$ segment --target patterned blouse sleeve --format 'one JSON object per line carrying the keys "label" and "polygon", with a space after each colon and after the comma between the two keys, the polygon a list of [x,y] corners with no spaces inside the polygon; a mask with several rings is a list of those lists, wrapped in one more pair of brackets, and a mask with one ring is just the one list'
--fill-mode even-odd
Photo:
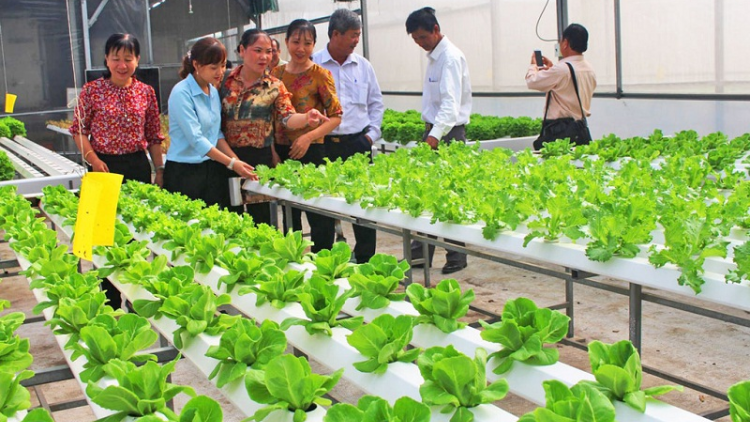
{"label": "patterned blouse sleeve", "polygon": [[292,95],[285,86],[283,82],[279,81],[277,85],[278,89],[278,94],[274,103],[274,107],[273,111],[274,115],[274,120],[280,124],[285,119],[296,113],[291,101]]}
{"label": "patterned blouse sleeve", "polygon": [[92,103],[94,102],[96,97],[92,91],[92,84],[86,84],[81,91],[78,99],[76,108],[74,110],[73,122],[68,131],[74,136],[80,134],[88,137],[90,134],[94,108]]}
{"label": "patterned blouse sleeve", "polygon": [[144,91],[147,98],[148,105],[146,110],[145,119],[145,136],[149,146],[157,144],[161,144],[165,137],[161,132],[161,124],[157,101],[154,89],[151,86],[147,85]]}
{"label": "patterned blouse sleeve", "polygon": [[321,82],[318,86],[318,93],[324,108],[328,117],[340,117],[343,113],[342,107],[336,94],[335,82],[330,71],[322,67],[319,67],[320,70]]}

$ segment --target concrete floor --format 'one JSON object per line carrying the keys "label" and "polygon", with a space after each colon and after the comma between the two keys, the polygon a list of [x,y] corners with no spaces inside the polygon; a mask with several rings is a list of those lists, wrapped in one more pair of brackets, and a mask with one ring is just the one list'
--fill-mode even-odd
{"label": "concrete floor", "polygon": [[[645,302],[644,308],[642,364],[704,384],[723,392],[734,383],[750,378],[750,329]],[[449,276],[458,280],[464,288],[473,288],[476,295],[475,306],[499,313],[507,300],[522,296],[531,298],[540,306],[550,306],[564,301],[564,281],[469,256],[469,268]],[[628,297],[576,284],[575,291],[575,334],[572,340],[583,345],[594,339],[611,342],[628,338]],[[35,361],[32,369],[38,370],[65,363],[64,359],[48,327],[39,322],[25,325],[18,331],[22,336],[30,338]],[[193,386],[198,392],[215,398],[223,404],[225,421],[241,421],[245,416],[221,397],[220,393],[186,360],[181,360],[173,377],[173,382]],[[695,413],[708,412],[726,407],[726,403],[696,391],[686,390],[682,393],[675,392],[662,396],[662,400]],[[0,297],[12,301],[12,311],[20,310],[29,314],[36,302],[24,277],[7,277],[0,283]],[[83,394],[73,380],[36,387],[32,393],[33,405],[39,405],[38,394],[48,403],[53,404],[82,398]],[[587,353],[575,347],[559,345],[562,362],[590,371]],[[54,413],[55,421],[89,422],[95,419],[88,406]],[[402,257],[401,238],[379,232],[378,251]],[[498,404],[513,414],[520,415],[536,407],[524,400],[511,395]],[[332,394],[341,401],[355,401],[362,393],[342,380]],[[431,276],[433,285],[443,278],[440,269],[444,263],[444,251],[437,249]],[[748,313],[706,304],[696,299],[687,299],[691,303],[746,318]],[[672,383],[649,376],[644,376],[644,387]],[[344,233],[350,245],[354,244],[351,225],[344,223]],[[5,244],[0,247],[0,258],[9,259],[12,254]],[[597,278],[601,282],[626,287],[625,283],[616,280]],[[175,400],[178,410],[188,398],[183,396]],[[415,282],[423,282],[421,272],[416,271]],[[480,316],[471,313],[465,320],[474,321]],[[318,364],[312,369],[324,372]],[[717,420],[730,422],[729,416]],[[508,258],[521,258],[503,255]]]}

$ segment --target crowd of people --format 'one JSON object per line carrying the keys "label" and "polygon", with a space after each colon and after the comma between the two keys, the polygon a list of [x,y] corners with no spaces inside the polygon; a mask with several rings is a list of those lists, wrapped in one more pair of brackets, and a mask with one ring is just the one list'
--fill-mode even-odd
{"label": "crowd of people", "polygon": [[[227,71],[227,48],[218,40],[209,36],[196,42],[182,59],[181,81],[174,86],[168,100],[170,146],[163,162],[158,104],[153,88],[134,77],[141,54],[138,40],[130,34],[113,34],[105,44],[105,76],[83,86],[70,130],[90,171],[123,173],[125,179],[157,184],[165,189],[251,215],[255,223],[272,223],[268,196],[254,195],[242,207],[230,207],[228,179],[234,177],[256,180],[255,165],[273,166],[288,159],[323,165],[325,158],[345,160],[356,154],[371,154],[372,143],[379,138],[385,107],[375,71],[368,60],[355,52],[363,29],[359,15],[347,9],[338,9],[330,16],[327,46],[314,53],[317,37],[315,25],[301,18],[290,23],[284,39],[290,61],[280,59],[280,42],[258,28],[243,32],[237,51],[239,64]],[[422,141],[437,149],[439,142],[464,142],[472,108],[472,91],[467,61],[463,53],[443,34],[434,9],[427,7],[411,12],[406,21],[406,32],[427,54],[428,62],[423,84],[422,115],[425,125]],[[541,139],[579,127],[590,113],[591,97],[597,84],[593,70],[582,54],[587,50],[588,34],[581,25],[573,24],[564,30],[560,45],[561,60],[556,64],[546,57],[538,64],[534,57],[525,77],[529,88],[548,93]],[[335,237],[334,219],[307,211],[314,252],[332,247]],[[356,243],[353,256],[357,263],[368,262],[376,250],[376,230],[354,224]],[[449,249],[442,273],[449,274],[467,267],[466,254]],[[435,248],[430,244],[425,258],[423,244],[415,241],[410,256],[430,266]],[[284,221],[284,229],[301,230],[301,210],[293,209],[291,221]],[[150,155],[155,172],[154,179],[146,152]],[[573,141],[586,143],[585,136]]]}

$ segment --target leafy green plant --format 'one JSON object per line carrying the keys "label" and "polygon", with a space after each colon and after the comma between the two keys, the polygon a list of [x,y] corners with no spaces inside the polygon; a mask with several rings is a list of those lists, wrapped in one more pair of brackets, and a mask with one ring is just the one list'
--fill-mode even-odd
{"label": "leafy green plant", "polygon": [[51,307],[57,307],[62,298],[76,299],[100,292],[99,285],[100,281],[96,276],[96,271],[91,271],[84,274],[75,273],[67,276],[63,279],[55,274],[43,279],[38,279],[31,282],[29,286],[33,289],[41,288],[44,289],[48,300],[43,301],[38,303],[32,310],[35,314],[39,314],[45,309]]}
{"label": "leafy green plant", "polygon": [[156,356],[152,354],[139,354],[139,352],[153,345],[158,339],[158,334],[152,329],[149,320],[134,314],[125,314],[116,320],[110,315],[101,316],[94,319],[91,325],[84,327],[80,330],[80,336],[81,342],[72,344],[74,352],[71,359],[75,360],[80,356],[84,356],[87,362],[83,365],[85,369],[81,372],[80,377],[83,382],[97,381],[103,377],[106,371],[106,366],[115,360],[136,362],[156,361]]}
{"label": "leafy green plant", "polygon": [[551,365],[559,360],[559,351],[555,348],[545,348],[545,344],[557,343],[564,337],[568,330],[570,318],[562,313],[545,308],[538,308],[534,302],[526,298],[519,298],[509,301],[505,304],[502,315],[502,321],[490,325],[480,320],[480,324],[485,328],[481,333],[482,339],[502,345],[502,350],[490,354],[500,362],[493,372],[499,375],[510,370],[514,361],[520,361],[532,365]]}
{"label": "leafy green plant", "polygon": [[727,394],[729,400],[730,414],[732,422],[750,422],[750,381],[744,381],[733,385],[728,389]]}
{"label": "leafy green plant", "polygon": [[287,344],[285,335],[279,328],[278,324],[270,320],[266,320],[258,327],[253,320],[243,318],[222,334],[219,345],[211,346],[205,355],[220,361],[210,375],[209,379],[217,378],[216,384],[220,388],[231,382],[244,376],[248,368],[261,369],[272,359],[285,351]]}
{"label": "leafy green plant", "polygon": [[12,133],[10,129],[4,122],[0,121],[0,137],[8,138],[12,138]]}
{"label": "leafy green plant", "polygon": [[594,387],[584,383],[579,383],[569,388],[559,380],[547,380],[542,383],[545,391],[546,407],[536,409],[520,417],[517,422],[615,422],[615,409],[608,397]]}
{"label": "leafy green plant", "polygon": [[405,299],[406,293],[395,293],[409,268],[409,263],[403,259],[400,263],[393,255],[381,254],[375,254],[368,263],[361,264],[357,267],[354,273],[349,276],[349,282],[355,293],[353,297],[361,297],[360,303],[356,309],[360,310],[365,308],[380,309],[388,306],[391,300],[400,301]]}
{"label": "leafy green plant", "polygon": [[106,259],[106,264],[97,268],[97,271],[100,277],[105,278],[117,271],[121,271],[130,267],[135,262],[146,261],[152,252],[146,246],[149,242],[145,240],[141,241],[127,243],[122,246],[97,247],[94,252],[102,256]]}
{"label": "leafy green plant", "polygon": [[736,267],[728,272],[726,276],[726,281],[734,283],[741,283],[743,279],[747,279],[750,272],[750,240],[734,248],[733,261],[736,265]]}
{"label": "leafy green plant", "polygon": [[[67,247],[63,245],[57,246],[46,244],[40,244],[26,250],[24,254],[31,264],[26,270],[19,272],[35,282],[38,279],[44,279],[52,275],[54,275],[60,278],[65,278],[77,273],[78,258],[71,254],[67,254]],[[47,234],[41,235],[48,232],[41,232],[37,239],[47,238]],[[51,236],[55,236],[55,232],[51,232]],[[11,247],[17,243],[13,242]]]}
{"label": "leafy green plant", "polygon": [[187,254],[186,261],[191,264],[197,273],[202,274],[207,274],[213,269],[216,259],[224,253],[238,246],[231,239],[227,241],[223,235],[218,234],[208,235],[198,237],[194,237],[188,246],[189,250]]}
{"label": "leafy green plant", "polygon": [[111,361],[104,369],[105,374],[117,380],[117,385],[109,385],[105,389],[90,381],[86,389],[86,393],[92,401],[102,407],[117,412],[110,416],[102,419],[99,419],[103,422],[119,422],[126,416],[136,417],[150,415],[158,412],[163,414],[172,420],[177,420],[177,415],[167,407],[167,402],[180,393],[185,393],[194,398],[196,394],[192,387],[175,385],[167,382],[167,378],[174,370],[180,355],[176,359],[161,366],[154,362],[148,362],[138,368],[131,362],[125,362],[118,360]]}
{"label": "leafy green plant", "polygon": [[260,306],[268,302],[275,308],[282,309],[289,302],[297,301],[299,294],[304,290],[304,273],[294,270],[285,271],[277,267],[269,267],[260,273],[256,279],[257,285],[253,286],[248,286],[240,288],[239,295],[251,293],[255,293],[257,297],[256,302],[256,306]]}
{"label": "leafy green plant", "polygon": [[26,417],[20,422],[55,422],[47,410],[43,408],[37,408],[27,413]]}
{"label": "leafy green plant", "polygon": [[261,246],[260,254],[265,256],[276,257],[286,260],[290,262],[302,263],[306,255],[307,248],[312,245],[312,242],[302,237],[301,231],[291,231],[290,229],[286,236],[274,239],[270,242]]}
{"label": "leafy green plant", "polygon": [[[22,325],[25,319],[25,315],[21,312],[12,312],[0,317],[0,372],[4,372],[13,373],[27,369],[33,363],[33,356],[29,353],[30,347],[28,338],[21,338],[15,334],[16,330]],[[4,396],[0,392],[0,397]]]}
{"label": "leafy green plant", "polygon": [[477,348],[474,360],[456,350],[453,345],[447,347],[433,347],[426,350],[417,360],[419,369],[425,381],[420,388],[420,393],[423,403],[430,405],[444,406],[441,412],[446,413],[453,412],[450,422],[470,422],[475,418],[470,408],[500,400],[505,397],[509,389],[507,381],[503,378],[488,385],[485,374],[487,358],[487,352],[482,348]]}
{"label": "leafy green plant", "polygon": [[338,403],[329,408],[322,422],[350,422],[354,421],[363,422],[429,422],[431,418],[431,413],[429,407],[407,396],[401,397],[394,404],[392,408],[386,400],[379,397],[366,395],[360,398],[356,407],[347,403]]}
{"label": "leafy green plant", "polygon": [[46,324],[51,326],[55,335],[69,335],[70,338],[65,347],[70,347],[78,342],[81,329],[92,323],[98,316],[107,315],[114,317],[121,315],[123,311],[119,309],[116,311],[110,306],[105,304],[107,298],[105,292],[98,292],[94,293],[89,293],[77,298],[64,297],[60,299],[53,317]]}
{"label": "leafy green plant", "polygon": [[229,271],[229,274],[220,277],[218,281],[219,286],[225,283],[227,293],[231,293],[238,284],[244,286],[255,285],[257,276],[270,267],[276,267],[283,270],[287,263],[285,260],[277,260],[267,257],[245,250],[241,250],[238,252],[226,251],[217,257],[217,264]]}
{"label": "leafy green plant", "polygon": [[444,279],[438,283],[434,289],[426,289],[421,285],[414,283],[408,286],[406,293],[415,309],[419,312],[420,316],[416,319],[416,324],[427,323],[433,324],[446,334],[464,327],[468,324],[457,320],[465,316],[475,296],[472,289],[462,293],[458,282],[454,279]]}
{"label": "leafy green plant", "polygon": [[687,285],[694,290],[696,294],[701,292],[701,287],[705,282],[702,277],[704,271],[702,265],[707,257],[726,257],[726,250],[729,242],[716,235],[714,226],[706,218],[692,214],[682,218],[668,219],[668,217],[662,217],[661,222],[664,227],[665,243],[666,247],[660,250],[653,244],[650,249],[649,261],[657,268],[661,267],[668,263],[673,263],[680,268],[681,274],[678,278],[679,285]]}
{"label": "leafy green plant", "polygon": [[163,248],[172,252],[170,260],[174,261],[188,251],[189,249],[188,245],[192,245],[196,242],[199,243],[203,237],[201,233],[201,228],[198,226],[185,225],[176,228],[170,235],[167,241],[163,244]]}
{"label": "leafy green plant", "polygon": [[179,327],[173,334],[173,343],[180,350],[183,346],[182,334],[186,333],[192,337],[204,332],[209,335],[216,335],[226,330],[240,319],[240,315],[232,316],[225,314],[218,314],[218,307],[231,303],[231,297],[225,293],[216,297],[210,287],[201,285],[186,296],[169,296],[162,304],[160,312],[176,322]]}
{"label": "leafy green plant", "polygon": [[311,278],[307,281],[302,292],[297,295],[299,301],[308,319],[296,318],[288,318],[282,322],[281,328],[285,330],[294,325],[303,325],[309,334],[322,333],[331,336],[333,327],[340,326],[353,331],[363,323],[363,316],[344,318],[338,317],[347,299],[355,293],[350,289],[339,295],[339,286],[331,283],[328,279],[314,273]]}
{"label": "leafy green plant", "polygon": [[625,340],[612,344],[606,344],[595,340],[588,345],[591,368],[597,382],[583,381],[592,385],[604,393],[612,400],[623,401],[631,407],[641,412],[645,412],[646,398],[661,395],[674,390],[682,391],[682,386],[659,386],[641,390],[642,372],[641,362],[638,352],[630,341]]}
{"label": "leafy green plant", "polygon": [[12,162],[4,151],[0,151],[0,181],[5,181],[14,179],[16,172]]}
{"label": "leafy green plant", "polygon": [[296,357],[289,355],[280,355],[271,360],[263,370],[250,369],[247,373],[245,379],[246,388],[251,399],[258,403],[270,405],[259,410],[245,421],[261,421],[272,412],[276,410],[286,410],[294,412],[293,422],[303,422],[307,419],[306,411],[311,409],[313,405],[330,405],[331,401],[323,397],[334,387],[343,374],[343,368],[338,370],[327,376],[312,373],[309,363],[304,357]]}
{"label": "leafy green plant", "polygon": [[0,118],[0,123],[1,123],[7,126],[11,132],[11,136],[6,136],[9,138],[13,138],[19,135],[25,137],[27,133],[24,122],[9,116],[7,116],[1,119]]}
{"label": "leafy green plant", "polygon": [[331,280],[350,276],[356,267],[354,264],[350,263],[351,255],[351,249],[346,242],[336,242],[330,250],[323,249],[316,254],[313,261],[316,266],[316,273]]}
{"label": "leafy green plant", "polygon": [[418,348],[405,350],[412,338],[412,331],[414,324],[414,317],[406,315],[395,317],[389,314],[381,314],[370,323],[359,327],[347,336],[347,342],[368,359],[364,361],[354,363],[353,366],[361,372],[370,373],[384,373],[387,369],[388,364],[392,362],[413,362],[422,351]]}
{"label": "leafy green plant", "polygon": [[18,411],[27,409],[31,406],[30,399],[30,394],[28,390],[20,384],[22,381],[33,377],[34,373],[28,370],[25,370],[18,373],[0,371],[0,420],[4,420],[15,415]]}
{"label": "leafy green plant", "polygon": [[[155,301],[140,299],[133,301],[133,307],[138,314],[147,318],[153,317],[157,319],[162,315],[160,311],[162,305],[167,298],[178,295],[189,295],[200,286],[194,282],[194,272],[192,268],[188,266],[176,266],[160,272],[156,275],[150,275],[141,279],[140,284],[143,288],[150,292],[156,299]],[[145,266],[147,272],[151,271],[151,267]]]}

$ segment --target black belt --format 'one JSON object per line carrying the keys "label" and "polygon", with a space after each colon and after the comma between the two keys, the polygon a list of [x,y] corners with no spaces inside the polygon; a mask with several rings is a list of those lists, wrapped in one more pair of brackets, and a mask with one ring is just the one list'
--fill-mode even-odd
{"label": "black belt", "polygon": [[[430,123],[425,123],[425,127],[427,131],[429,131],[433,128],[434,124]],[[462,124],[460,125],[456,125],[451,128],[451,129],[456,128],[464,127],[465,125],[466,124]]]}
{"label": "black belt", "polygon": [[330,141],[335,143],[346,142],[351,140],[362,135],[367,131],[364,129],[357,133],[352,134],[338,135],[329,135],[325,136],[325,141]]}

